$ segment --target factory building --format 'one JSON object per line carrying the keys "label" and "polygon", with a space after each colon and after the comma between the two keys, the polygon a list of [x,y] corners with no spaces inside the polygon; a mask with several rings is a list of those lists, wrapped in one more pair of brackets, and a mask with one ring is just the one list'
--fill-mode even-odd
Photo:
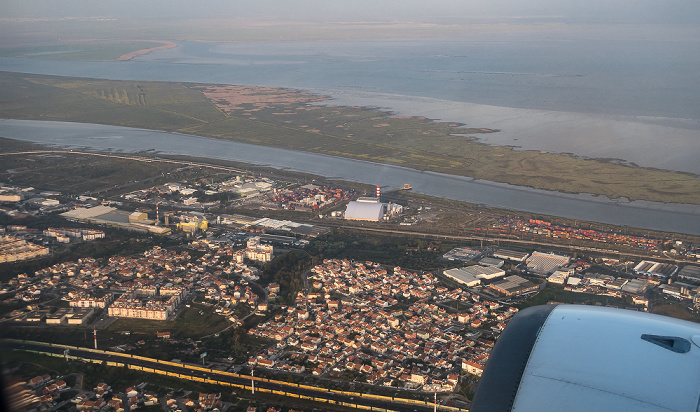
{"label": "factory building", "polygon": [[496,267],[488,266],[475,265],[471,266],[446,270],[442,274],[456,281],[469,287],[475,286],[481,283],[481,280],[485,279],[489,280],[504,276],[505,276],[505,271]]}
{"label": "factory building", "polygon": [[68,317],[73,311],[69,308],[58,308],[54,313],[46,315],[46,324],[65,324]]}
{"label": "factory building", "polygon": [[463,270],[465,268],[456,268],[443,271],[443,274],[449,278],[455,280],[455,281],[468,287],[473,287],[478,285],[481,283],[481,279],[479,279],[473,274]]}
{"label": "factory building", "polygon": [[112,226],[125,229],[160,234],[168,233],[171,230],[153,226],[154,221],[147,219],[147,214],[140,212],[129,213],[116,208],[101,205],[88,208],[79,208],[66,212],[59,215],[73,221],[82,221]]}
{"label": "factory building", "polygon": [[538,275],[545,276],[568,264],[571,259],[567,256],[557,255],[553,253],[545,253],[534,251],[530,257],[526,259],[527,271]]}
{"label": "factory building", "polygon": [[478,250],[472,249],[468,247],[459,247],[451,250],[444,254],[442,258],[449,260],[472,261],[476,261],[483,254]]}
{"label": "factory building", "polygon": [[515,275],[506,277],[502,280],[489,285],[490,288],[498,292],[507,296],[520,295],[529,292],[538,290],[539,286],[530,281]]}
{"label": "factory building", "polygon": [[629,294],[642,296],[654,285],[646,280],[640,279],[631,279],[626,282],[620,289],[621,291]]}
{"label": "factory building", "polygon": [[381,221],[397,215],[403,212],[403,206],[396,204],[380,202],[379,197],[361,197],[354,201],[350,201],[347,206],[345,213],[345,219],[352,220],[375,221]]}
{"label": "factory building", "polygon": [[190,221],[192,222],[180,222],[177,224],[177,228],[185,232],[195,233],[199,231],[206,231],[208,228],[208,221],[204,220],[200,222]]}
{"label": "factory building", "polygon": [[634,271],[637,275],[653,278],[660,279],[664,279],[674,275],[679,268],[675,265],[644,260],[635,266]]}
{"label": "factory building", "polygon": [[529,253],[525,252],[516,251],[503,248],[501,248],[493,253],[493,257],[501,259],[514,261],[521,262],[525,261],[529,255]]}
{"label": "factory building", "polygon": [[345,219],[352,220],[378,221],[382,220],[386,211],[386,204],[380,202],[379,198],[371,198],[361,197],[354,201],[350,201],[347,206],[345,213]]}
{"label": "factory building", "polygon": [[480,265],[490,266],[498,268],[501,268],[504,264],[505,263],[503,260],[489,257],[485,257],[479,260]]}
{"label": "factory building", "polygon": [[689,280],[700,281],[700,267],[696,266],[688,265],[683,267],[678,274],[679,278],[683,278]]}
{"label": "factory building", "polygon": [[19,193],[10,193],[6,192],[2,191],[4,192],[0,192],[0,202],[19,202],[23,199],[23,195]]}
{"label": "factory building", "polygon": [[147,214],[142,212],[136,211],[129,215],[129,222],[132,223],[139,222],[144,220],[148,218]]}
{"label": "factory building", "polygon": [[70,325],[86,325],[89,319],[94,313],[94,308],[75,308],[71,314],[67,316],[67,323]]}
{"label": "factory building", "polygon": [[[576,271],[572,268],[567,268],[565,269],[559,269],[554,271],[547,279],[550,283],[554,283],[564,285],[569,277],[572,276]],[[590,284],[594,284],[595,280],[592,280]],[[602,282],[601,285],[602,287]]]}
{"label": "factory building", "polygon": [[55,324],[59,325],[63,324],[76,325],[84,325],[95,312],[94,308],[60,308],[52,314],[47,314],[45,319],[47,324]]}

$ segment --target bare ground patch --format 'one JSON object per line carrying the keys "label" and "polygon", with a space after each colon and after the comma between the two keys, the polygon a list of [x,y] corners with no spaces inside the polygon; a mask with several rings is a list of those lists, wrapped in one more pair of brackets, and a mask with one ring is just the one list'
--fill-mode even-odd
{"label": "bare ground patch", "polygon": [[[253,112],[272,107],[272,105],[287,104],[301,104],[321,101],[329,99],[327,97],[305,93],[299,91],[280,88],[268,87],[234,86],[236,85],[202,85],[193,87],[199,90],[221,110],[226,113],[230,113],[235,110],[240,110],[246,108],[248,112]],[[251,104],[253,108],[248,108]]]}

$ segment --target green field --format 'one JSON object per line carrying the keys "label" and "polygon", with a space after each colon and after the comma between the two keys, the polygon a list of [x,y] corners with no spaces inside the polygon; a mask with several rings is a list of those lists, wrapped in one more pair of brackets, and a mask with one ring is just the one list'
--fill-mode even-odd
{"label": "green field", "polygon": [[690,321],[695,322],[700,322],[700,315],[696,313],[691,312],[688,308],[683,305],[673,303],[675,304],[661,304],[653,306],[653,313],[657,314],[676,318]]}
{"label": "green field", "polygon": [[553,303],[574,304],[581,304],[599,306],[632,307],[630,298],[622,298],[584,293],[573,292],[564,290],[563,287],[549,283],[546,288],[517,306],[521,310],[528,307]]}
{"label": "green field", "polygon": [[222,316],[214,313],[212,307],[199,304],[193,304],[188,308],[184,308],[175,320],[162,321],[138,319],[118,318],[107,330],[113,332],[126,330],[136,334],[145,334],[149,336],[155,336],[156,332],[171,331],[173,337],[182,338],[189,337],[196,338],[219,332],[231,324]]}
{"label": "green field", "polygon": [[[496,147],[479,144],[474,135],[479,125],[462,126],[420,118],[399,118],[377,110],[353,107],[336,107],[298,103],[278,103],[271,96],[262,108],[248,102],[223,111],[220,99],[211,100],[201,92],[202,85],[174,83],[95,80],[7,73],[0,73],[0,118],[57,120],[118,125],[179,132],[379,162],[549,190],[573,193],[591,193],[616,198],[640,199],[663,202],[700,204],[700,180],[694,175],[619,165],[614,162],[530,151],[515,151],[508,147]],[[266,93],[261,91],[259,97],[264,100]]]}

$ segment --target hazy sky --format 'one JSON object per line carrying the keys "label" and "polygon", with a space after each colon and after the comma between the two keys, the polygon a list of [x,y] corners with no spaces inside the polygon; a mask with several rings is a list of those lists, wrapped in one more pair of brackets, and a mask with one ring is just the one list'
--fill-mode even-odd
{"label": "hazy sky", "polygon": [[446,20],[453,23],[481,18],[509,18],[556,17],[571,23],[671,23],[700,24],[700,2],[696,0],[449,0],[182,0],[2,0],[0,6],[0,17],[15,18],[19,17],[34,18],[103,16],[112,17],[177,19],[175,18],[225,18],[308,21],[393,21],[435,22]]}

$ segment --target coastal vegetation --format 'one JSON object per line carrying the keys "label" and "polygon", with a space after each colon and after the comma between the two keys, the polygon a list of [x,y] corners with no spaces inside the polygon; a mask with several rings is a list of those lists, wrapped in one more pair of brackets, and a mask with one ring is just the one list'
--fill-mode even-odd
{"label": "coastal vegetation", "polygon": [[0,73],[0,84],[4,91],[0,99],[0,117],[7,118],[97,123],[178,132],[365,160],[561,192],[598,194],[613,198],[642,199],[651,201],[700,204],[700,179],[690,174],[634,167],[603,159],[584,159],[569,155],[517,150],[507,146],[489,146],[478,142],[479,133],[497,132],[470,125],[440,122],[420,117],[401,117],[373,108],[332,106],[319,103],[321,97],[283,89],[154,82],[115,81],[8,73]]}

